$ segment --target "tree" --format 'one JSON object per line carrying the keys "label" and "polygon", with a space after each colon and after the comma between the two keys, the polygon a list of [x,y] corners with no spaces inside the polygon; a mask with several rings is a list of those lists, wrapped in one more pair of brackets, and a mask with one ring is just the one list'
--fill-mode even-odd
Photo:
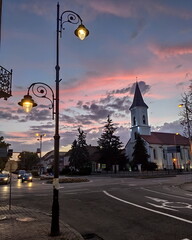
{"label": "tree", "polygon": [[178,106],[183,107],[181,112],[180,113],[181,117],[180,121],[183,126],[183,129],[184,135],[191,139],[192,135],[192,82],[189,87],[189,88],[188,92],[185,92],[182,97],[181,101],[183,103]]}
{"label": "tree", "polygon": [[78,170],[80,174],[86,173],[84,174],[86,174],[90,173],[91,169],[91,163],[89,155],[87,148],[86,137],[86,133],[85,135],[84,131],[79,128],[78,131],[79,132],[78,139],[74,141],[72,145],[71,154],[69,160],[71,168],[72,167],[76,170]]}
{"label": "tree", "polygon": [[[9,158],[7,155],[5,156],[0,157],[0,171],[2,171],[4,169],[7,162]],[[4,137],[2,135],[0,138],[0,148],[5,149],[6,153],[7,151],[7,150],[10,145],[11,144],[9,144],[4,141]]]}
{"label": "tree", "polygon": [[106,170],[110,170],[112,169],[112,165],[116,165],[118,164],[120,159],[122,159],[122,152],[121,154],[122,143],[119,136],[115,136],[114,133],[116,130],[112,121],[112,119],[110,119],[110,116],[108,116],[106,125],[104,126],[104,130],[101,136],[101,138],[99,138],[98,143],[100,151],[101,156],[100,161],[101,163],[106,164]]}
{"label": "tree", "polygon": [[143,140],[139,134],[137,134],[137,136],[135,144],[133,148],[134,150],[132,155],[133,157],[133,159],[131,163],[132,167],[134,168],[138,166],[138,164],[141,164],[142,170],[147,170],[148,161],[149,155],[148,155],[144,140]]}
{"label": "tree", "polygon": [[38,164],[40,160],[37,153],[25,151],[24,151],[20,153],[18,157],[20,161],[19,160],[19,164],[18,169],[23,169],[27,171],[30,171],[36,167],[37,167]]}

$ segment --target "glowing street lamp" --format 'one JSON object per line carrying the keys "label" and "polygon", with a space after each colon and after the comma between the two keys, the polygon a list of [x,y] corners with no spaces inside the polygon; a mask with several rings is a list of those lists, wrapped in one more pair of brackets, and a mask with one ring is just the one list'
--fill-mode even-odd
{"label": "glowing street lamp", "polygon": [[[60,71],[59,60],[59,40],[62,36],[62,30],[65,30],[64,25],[65,23],[80,24],[75,31],[75,35],[79,37],[82,40],[86,38],[89,34],[89,32],[82,23],[81,17],[76,13],[72,11],[65,11],[60,15],[60,6],[58,2],[57,7],[57,20],[56,43],[56,64],[55,68],[56,72],[56,76],[55,83],[56,81],[55,93],[50,86],[46,84],[41,82],[33,83],[28,89],[28,94],[24,96],[24,98],[18,104],[24,107],[25,111],[29,112],[32,108],[37,106],[37,105],[29,94],[30,89],[35,96],[48,99],[51,103],[50,109],[52,109],[53,113],[53,119],[55,115],[55,124],[54,147],[54,169],[53,190],[53,196],[52,213],[51,232],[51,236],[56,236],[60,235],[59,218],[59,147],[60,143],[59,128],[59,84],[61,80],[59,75]],[[64,15],[67,18],[64,21]]]}

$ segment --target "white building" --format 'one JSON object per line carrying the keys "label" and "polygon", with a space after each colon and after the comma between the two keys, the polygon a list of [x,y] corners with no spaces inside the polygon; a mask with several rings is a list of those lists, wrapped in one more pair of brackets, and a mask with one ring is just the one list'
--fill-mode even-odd
{"label": "white building", "polygon": [[131,137],[125,147],[127,157],[128,157],[129,161],[132,161],[133,148],[135,144],[137,134],[139,134],[146,144],[146,148],[150,157],[148,161],[157,163],[159,169],[166,169],[181,168],[188,169],[190,166],[191,157],[190,150],[190,146],[188,138],[175,133],[151,132],[148,120],[148,107],[145,103],[141,94],[138,83],[136,83],[136,87],[133,102],[130,108],[131,114]]}

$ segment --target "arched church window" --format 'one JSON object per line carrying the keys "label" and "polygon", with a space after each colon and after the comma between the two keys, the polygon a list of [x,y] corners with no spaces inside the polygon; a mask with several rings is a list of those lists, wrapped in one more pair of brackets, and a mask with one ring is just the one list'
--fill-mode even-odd
{"label": "arched church window", "polygon": [[143,117],[143,124],[146,124],[146,119],[144,114]]}

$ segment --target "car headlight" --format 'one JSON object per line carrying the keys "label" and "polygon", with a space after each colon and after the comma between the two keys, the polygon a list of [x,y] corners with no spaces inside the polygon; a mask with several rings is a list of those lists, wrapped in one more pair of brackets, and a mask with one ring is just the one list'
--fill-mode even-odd
{"label": "car headlight", "polygon": [[30,181],[32,178],[33,177],[29,177]]}
{"label": "car headlight", "polygon": [[9,178],[4,178],[4,181],[7,181],[8,179]]}
{"label": "car headlight", "polygon": [[19,177],[21,177],[20,173],[18,176]]}

